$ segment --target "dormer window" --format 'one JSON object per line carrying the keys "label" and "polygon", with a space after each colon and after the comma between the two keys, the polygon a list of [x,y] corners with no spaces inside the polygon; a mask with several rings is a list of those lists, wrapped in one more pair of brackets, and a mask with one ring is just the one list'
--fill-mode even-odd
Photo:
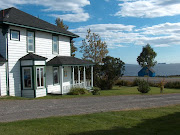
{"label": "dormer window", "polygon": [[35,48],[34,50],[35,46],[35,33],[30,31],[28,31],[27,34],[27,51],[30,52],[34,52]]}
{"label": "dormer window", "polygon": [[13,40],[20,41],[20,31],[14,30],[10,30],[10,40]]}
{"label": "dormer window", "polygon": [[58,54],[59,50],[58,52],[59,48],[58,41],[58,36],[53,36],[52,39],[52,53],[54,54]]}

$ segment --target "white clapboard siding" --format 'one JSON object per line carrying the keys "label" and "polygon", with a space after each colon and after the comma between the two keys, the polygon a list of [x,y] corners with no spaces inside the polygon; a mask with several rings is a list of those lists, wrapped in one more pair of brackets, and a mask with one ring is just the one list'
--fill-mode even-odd
{"label": "white clapboard siding", "polygon": [[34,98],[34,90],[22,90],[22,97],[30,98]]}
{"label": "white clapboard siding", "polygon": [[51,66],[47,66],[46,69],[46,78],[47,92],[50,93],[60,93],[61,95],[60,91],[61,93],[60,86],[59,84],[54,85],[53,82],[53,67]]}
{"label": "white clapboard siding", "polygon": [[1,83],[0,85],[1,89],[0,87],[1,92],[0,90],[0,96],[6,96],[7,95],[6,82],[6,73],[5,64],[1,64],[0,62],[0,83]]}
{"label": "white clapboard siding", "polygon": [[[20,64],[19,59],[27,54],[27,37],[26,39],[27,30],[24,28],[17,27],[13,26],[10,26],[8,34],[8,50],[9,56],[8,54],[9,70],[9,82],[10,82],[9,86],[10,96],[21,96],[21,83],[20,70]],[[36,31],[35,34],[35,54],[43,56],[48,58],[48,60],[47,61],[51,59],[57,55],[53,54],[52,53],[52,35],[53,34],[44,32]],[[64,56],[70,56],[70,38],[68,37],[63,36],[59,36],[59,53],[58,55]],[[46,85],[47,83],[48,92],[55,91],[60,91],[60,86],[58,85],[53,85],[53,77],[52,70],[51,68],[49,72],[47,67],[46,72],[47,71],[47,79]],[[18,41],[10,40],[10,29],[16,30],[20,31],[20,41]],[[45,95],[46,90],[42,90],[44,89],[37,91],[37,97],[40,96]],[[67,81],[63,84],[65,85],[70,84],[67,78]],[[28,92],[24,92],[22,95],[29,94]],[[1,53],[5,55],[5,53],[3,52]],[[4,40],[0,40],[0,42],[2,41]],[[0,36],[1,38],[3,37],[1,36]],[[5,49],[1,49],[3,50],[5,50]],[[42,95],[41,93],[42,91]]]}
{"label": "white clapboard siding", "polygon": [[[20,64],[19,59],[23,56],[27,54],[26,47],[26,29],[22,28],[14,27],[10,26],[8,34],[8,55],[9,71],[9,86],[10,96],[21,96],[21,86],[20,69]],[[10,29],[17,30],[21,31],[20,32],[20,41],[18,41],[10,40]]]}
{"label": "white clapboard siding", "polygon": [[42,88],[44,89],[36,89],[36,97],[42,97],[47,95],[46,92],[46,88]]}

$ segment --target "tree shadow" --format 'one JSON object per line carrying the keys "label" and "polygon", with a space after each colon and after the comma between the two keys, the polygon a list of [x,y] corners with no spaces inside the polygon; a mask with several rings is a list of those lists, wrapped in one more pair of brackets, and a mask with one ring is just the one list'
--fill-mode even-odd
{"label": "tree shadow", "polygon": [[180,112],[178,112],[164,116],[153,119],[144,119],[143,122],[140,123],[135,126],[130,128],[118,127],[113,127],[112,129],[108,130],[102,130],[90,131],[74,134],[71,135],[180,135]]}

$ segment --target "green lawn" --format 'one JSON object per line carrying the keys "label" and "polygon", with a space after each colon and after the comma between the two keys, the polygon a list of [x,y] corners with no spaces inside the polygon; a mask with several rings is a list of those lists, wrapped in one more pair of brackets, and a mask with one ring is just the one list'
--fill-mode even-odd
{"label": "green lawn", "polygon": [[[140,94],[142,93],[138,92],[137,87],[130,87],[122,86],[124,87],[114,86],[112,90],[103,90],[99,93],[102,93],[98,96],[107,96],[124,95],[151,95],[160,94],[160,88],[156,87],[151,87],[151,91],[150,92],[146,94]],[[82,97],[86,97],[93,96],[90,92],[89,94],[83,95],[49,95],[45,97],[37,98],[35,99],[56,99],[71,98]],[[165,88],[163,94],[176,93],[180,93],[180,89],[169,89]],[[27,99],[29,98],[13,97],[0,97],[0,101],[1,99],[4,100],[2,99],[9,100],[13,99],[22,100]],[[32,100],[34,99],[30,99],[28,100]]]}
{"label": "green lawn", "polygon": [[151,135],[180,135],[180,105],[175,105],[177,106],[172,106],[159,108],[139,110],[124,111],[116,112],[97,113],[93,114],[81,115],[75,116],[53,117],[41,119],[30,120],[14,122],[4,123],[0,123],[0,134],[3,135],[61,135],[106,135]]}

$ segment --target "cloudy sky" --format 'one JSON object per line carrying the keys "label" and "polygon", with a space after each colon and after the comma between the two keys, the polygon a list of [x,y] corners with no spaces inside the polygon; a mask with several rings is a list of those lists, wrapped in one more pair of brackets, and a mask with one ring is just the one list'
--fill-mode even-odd
{"label": "cloudy sky", "polygon": [[[42,19],[54,24],[56,16],[62,18],[66,24],[70,26],[69,30],[79,35],[81,37],[76,40],[76,45],[78,48],[81,44],[81,40],[86,36],[87,29],[91,28],[92,31],[99,34],[103,40],[107,42],[109,53],[110,56],[121,58],[125,63],[132,64],[137,64],[136,59],[142,50],[142,46],[146,45],[148,42],[154,49],[158,55],[156,59],[159,63],[165,62],[168,63],[180,63],[180,0],[32,0],[34,1],[26,0],[7,0],[4,3],[4,0],[0,0],[0,8],[2,9],[14,6],[15,7],[26,12],[35,16],[38,16]],[[81,57],[83,55],[77,52],[77,57]]]}

